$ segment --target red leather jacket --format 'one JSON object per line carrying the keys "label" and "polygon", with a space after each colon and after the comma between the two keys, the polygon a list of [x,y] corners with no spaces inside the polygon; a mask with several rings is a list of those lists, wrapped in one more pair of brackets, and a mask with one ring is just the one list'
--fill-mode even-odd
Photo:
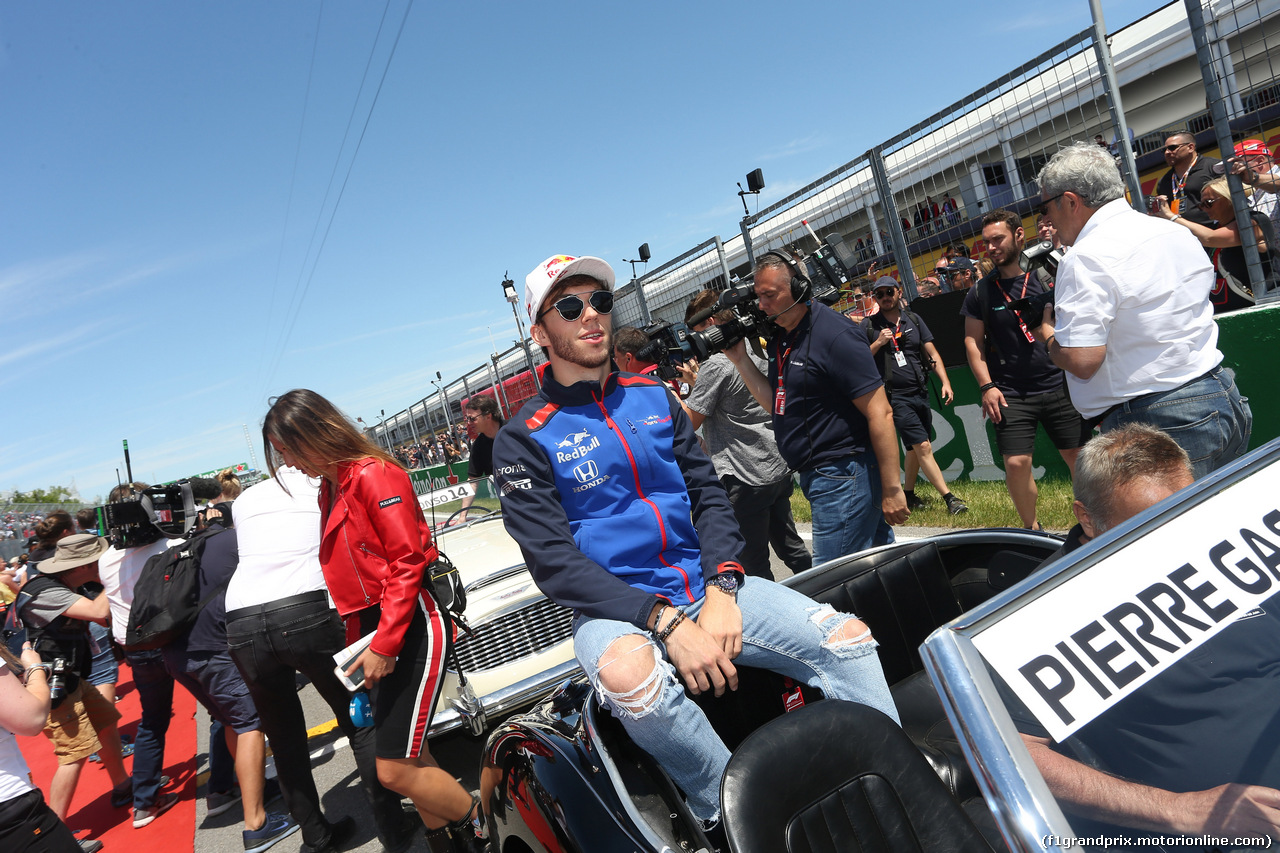
{"label": "red leather jacket", "polygon": [[[372,458],[339,464],[336,500],[333,496],[334,485],[326,479],[322,483],[319,499],[322,517],[322,536],[319,557],[328,589],[342,617],[380,603],[381,616],[372,648],[380,655],[398,656],[423,583],[424,571],[439,555],[406,471]],[[434,608],[433,599],[427,595],[428,606]]]}

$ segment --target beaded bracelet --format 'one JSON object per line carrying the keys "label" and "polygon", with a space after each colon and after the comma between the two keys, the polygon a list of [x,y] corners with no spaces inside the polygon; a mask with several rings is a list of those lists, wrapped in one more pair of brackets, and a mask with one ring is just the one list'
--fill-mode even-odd
{"label": "beaded bracelet", "polygon": [[652,633],[657,634],[663,616],[666,610],[670,607],[665,604],[661,604],[654,619]]}
{"label": "beaded bracelet", "polygon": [[658,640],[664,643],[671,634],[677,625],[686,619],[685,611],[677,610],[677,614],[666,627],[659,632],[657,636]]}

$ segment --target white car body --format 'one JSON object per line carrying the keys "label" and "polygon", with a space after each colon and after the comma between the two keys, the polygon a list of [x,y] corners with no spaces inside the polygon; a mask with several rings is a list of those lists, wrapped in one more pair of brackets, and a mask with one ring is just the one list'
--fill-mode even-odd
{"label": "white car body", "polygon": [[500,514],[496,513],[438,532],[436,539],[438,547],[458,569],[468,600],[463,618],[475,634],[469,637],[460,624],[455,634],[455,651],[466,681],[465,689],[452,659],[428,736],[466,727],[477,735],[509,713],[530,705],[580,669],[574,657],[570,632],[572,612],[549,601],[532,580],[519,549],[503,527]]}

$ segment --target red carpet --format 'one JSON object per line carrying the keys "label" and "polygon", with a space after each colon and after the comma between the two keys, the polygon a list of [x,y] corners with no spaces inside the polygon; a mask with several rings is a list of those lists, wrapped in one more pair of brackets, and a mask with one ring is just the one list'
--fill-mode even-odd
{"label": "red carpet", "polygon": [[[194,757],[197,751],[195,727],[195,699],[180,686],[175,684],[172,719],[167,733],[164,774],[172,779],[164,791],[180,793],[180,802],[146,827],[135,830],[132,826],[132,808],[116,809],[110,806],[110,779],[101,764],[86,762],[75,792],[66,823],[78,837],[100,839],[106,845],[103,852],[124,853],[130,849],[163,850],[173,853],[183,853],[194,848],[196,775]],[[18,740],[35,782],[48,799],[49,784],[57,765],[50,741],[43,735]],[[133,740],[140,717],[140,707],[129,667],[121,663],[117,693],[121,733]],[[125,758],[124,763],[126,771],[132,771],[132,758]]]}

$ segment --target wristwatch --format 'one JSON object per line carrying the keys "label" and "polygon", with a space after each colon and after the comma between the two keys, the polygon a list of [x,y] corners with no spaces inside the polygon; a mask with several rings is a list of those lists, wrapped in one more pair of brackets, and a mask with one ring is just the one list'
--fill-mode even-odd
{"label": "wristwatch", "polygon": [[736,599],[736,595],[741,582],[741,573],[737,571],[729,570],[718,572],[715,576],[706,581],[707,585],[716,587],[726,594]]}

